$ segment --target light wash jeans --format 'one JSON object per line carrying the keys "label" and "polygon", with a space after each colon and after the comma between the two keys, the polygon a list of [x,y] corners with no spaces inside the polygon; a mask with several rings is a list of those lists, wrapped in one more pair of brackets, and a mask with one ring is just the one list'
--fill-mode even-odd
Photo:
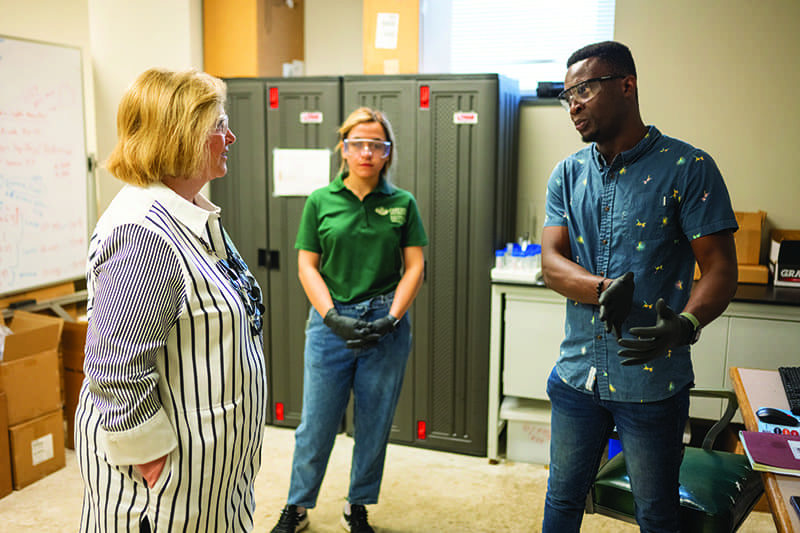
{"label": "light wash jeans", "polygon": [[[303,405],[300,424],[295,433],[295,444],[288,503],[308,508],[315,506],[336,436],[352,390],[354,398],[354,439],[348,500],[352,504],[370,505],[378,502],[387,445],[411,346],[410,322],[407,312],[395,331],[381,338],[377,345],[364,349],[347,349],[345,342],[323,323],[323,319],[312,305],[306,329]],[[394,292],[354,304],[334,303],[339,315],[372,321],[389,314]]]}
{"label": "light wash jeans", "polygon": [[580,530],[587,494],[596,475],[601,457],[610,434],[615,425],[621,441],[635,501],[635,515],[641,531],[645,533],[678,532],[679,490],[679,471],[682,458],[682,436],[688,416],[689,398],[689,385],[667,400],[645,403],[616,402],[601,400],[598,393],[589,394],[576,390],[562,381],[554,368],[548,380],[547,391],[552,406],[551,417],[550,467],[542,533],[576,533]]}

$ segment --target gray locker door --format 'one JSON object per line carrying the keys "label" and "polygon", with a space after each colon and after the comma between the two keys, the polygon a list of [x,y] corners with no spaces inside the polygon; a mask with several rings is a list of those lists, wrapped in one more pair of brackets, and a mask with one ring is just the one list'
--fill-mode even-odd
{"label": "gray locker door", "polygon": [[[265,303],[270,290],[266,266],[259,262],[258,250],[267,247],[267,194],[266,185],[267,165],[264,148],[266,144],[264,114],[264,83],[258,80],[232,79],[227,81],[227,98],[226,109],[230,119],[230,127],[238,139],[229,149],[227,176],[213,180],[210,185],[211,200],[222,208],[222,221],[237,248],[261,287]],[[269,370],[270,324],[272,311],[267,304],[264,319],[264,352]]]}
{"label": "gray locker door", "polygon": [[[341,120],[341,79],[337,77],[267,79],[264,96],[264,104],[267,119],[265,152],[268,160],[267,201],[269,249],[262,252],[270,258],[269,280],[270,284],[268,307],[271,311],[270,330],[271,378],[270,401],[272,421],[276,425],[295,427],[299,425],[302,407],[303,377],[303,360],[306,322],[310,305],[298,278],[297,252],[294,247],[299,223],[306,197],[278,197],[273,195],[273,149],[334,149],[337,141],[337,130]],[[305,112],[322,112],[322,122],[303,122],[300,115]],[[338,158],[333,158],[328,177],[329,181],[339,165]]]}
{"label": "gray locker door", "polygon": [[417,361],[415,380],[415,418],[426,427],[426,438],[417,443],[422,446],[475,455],[486,455],[490,288],[489,272],[492,266],[494,248],[502,242],[496,227],[496,208],[499,195],[496,170],[498,153],[498,82],[494,76],[461,79],[451,76],[418,78],[418,91],[429,94],[429,108],[417,108],[417,151],[418,201],[429,237],[427,281],[418,298]]}
{"label": "gray locker door", "polygon": [[[396,142],[394,158],[390,172],[390,180],[399,187],[415,194],[416,185],[415,160],[415,114],[409,110],[409,102],[413,101],[415,88],[414,78],[408,77],[381,77],[377,79],[355,76],[344,78],[344,93],[343,120],[354,110],[361,106],[365,106],[382,111],[391,123]],[[406,374],[395,414],[390,437],[390,441],[408,444],[413,443],[415,435],[414,429],[413,406],[414,370],[415,352],[412,341],[412,349],[406,369]],[[416,310],[413,304],[410,313],[412,324],[412,339],[415,339]],[[348,408],[347,421],[348,432],[353,434],[352,405]]]}

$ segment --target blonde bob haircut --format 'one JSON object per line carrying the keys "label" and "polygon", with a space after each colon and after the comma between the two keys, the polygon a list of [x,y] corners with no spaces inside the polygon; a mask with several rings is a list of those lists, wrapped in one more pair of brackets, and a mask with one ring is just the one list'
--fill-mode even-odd
{"label": "blonde bob haircut", "polygon": [[213,126],[223,111],[226,95],[226,85],[219,79],[194,69],[174,70],[152,68],[139,75],[123,96],[118,107],[117,120],[118,141],[104,167],[118,179],[126,183],[143,186],[159,182],[165,177],[176,177],[189,178],[198,174],[207,162],[208,155],[206,143]]}
{"label": "blonde bob haircut", "polygon": [[342,160],[339,171],[342,172],[348,167],[342,153],[343,147],[343,140],[347,138],[351,130],[359,124],[368,123],[379,123],[383,128],[387,141],[391,142],[391,147],[389,155],[381,171],[380,177],[388,179],[387,174],[390,168],[396,152],[395,140],[392,128],[388,119],[381,111],[365,107],[360,107],[352,112],[345,120],[338,130],[339,138],[338,142],[335,148],[342,156]]}

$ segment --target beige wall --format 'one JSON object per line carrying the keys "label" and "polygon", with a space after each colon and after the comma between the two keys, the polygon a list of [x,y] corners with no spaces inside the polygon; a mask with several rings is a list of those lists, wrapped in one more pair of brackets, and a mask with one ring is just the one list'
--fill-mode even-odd
{"label": "beige wall", "polygon": [[[20,38],[81,47],[83,60],[87,150],[101,162],[108,156],[116,140],[115,126],[116,108],[121,95],[136,75],[150,66],[202,68],[202,0],[47,0],[31,0],[24,2],[0,0],[0,34]],[[89,179],[89,189],[96,201],[90,201],[89,225],[107,206],[121,187],[120,183],[102,169]]]}
{"label": "beige wall", "polygon": [[[638,64],[643,114],[647,123],[657,125],[664,133],[687,140],[712,154],[725,175],[736,209],[747,211],[763,209],[774,227],[800,228],[800,180],[795,174],[800,164],[800,153],[794,145],[796,123],[800,115],[800,102],[792,90],[800,85],[797,56],[800,51],[800,34],[795,27],[800,18],[800,3],[796,0],[680,0],[617,0],[615,38],[631,46]],[[27,2],[0,1],[0,34],[79,46],[84,52],[88,151],[105,159],[114,143],[114,116],[119,97],[136,74],[150,66],[202,66],[202,0],[34,0]],[[518,233],[529,232],[538,240],[544,211],[544,189],[555,162],[583,146],[562,109],[554,106],[525,106],[521,111],[518,210]],[[362,0],[305,0],[305,28],[306,74],[313,75],[361,73],[362,64]],[[106,207],[120,185],[102,172],[100,178],[100,211]]]}
{"label": "beige wall", "polygon": [[[80,48],[83,66],[83,80],[84,108],[86,120],[85,131],[87,154],[95,154],[97,150],[97,138],[95,126],[95,89],[92,74],[91,51],[89,33],[89,19],[88,0],[35,0],[24,3],[10,0],[0,0],[0,35],[23,39],[38,41]],[[93,220],[96,214],[96,202],[89,201],[89,219]],[[87,176],[89,195],[94,197],[94,188],[91,178]]]}
{"label": "beige wall", "polygon": [[[800,150],[796,148],[797,122],[800,117],[800,99],[793,95],[800,82],[800,70],[797,57],[800,52],[800,3],[796,0],[671,0],[667,2],[636,0],[616,0],[615,38],[631,48],[637,63],[642,113],[646,123],[656,125],[664,133],[687,141],[709,152],[715,159],[726,179],[735,209],[743,211],[765,210],[771,227],[800,228]],[[521,144],[518,227],[519,231],[530,231],[532,215],[540,227],[544,210],[544,191],[549,174],[556,162],[582,145],[564,112],[558,108],[536,106],[523,108],[521,115]]]}
{"label": "beige wall", "polygon": [[362,0],[305,0],[306,4],[304,13],[305,19],[304,38],[305,60],[305,74],[310,76],[359,74],[363,73],[363,64],[362,23],[363,17]]}
{"label": "beige wall", "polygon": [[[116,142],[116,110],[122,94],[138,74],[150,67],[184,68],[191,67],[202,69],[202,0],[88,0],[92,57],[96,90],[95,104],[97,112],[98,157],[101,162],[107,158]],[[98,169],[98,196],[99,212],[102,213],[123,185],[103,169]]]}

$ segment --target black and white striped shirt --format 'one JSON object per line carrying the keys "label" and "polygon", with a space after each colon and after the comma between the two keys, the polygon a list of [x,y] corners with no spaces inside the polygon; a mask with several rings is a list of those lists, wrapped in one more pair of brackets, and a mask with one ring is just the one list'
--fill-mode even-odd
{"label": "black and white striped shirt", "polygon": [[[86,489],[81,530],[86,531],[129,530],[146,514],[154,531],[250,531],[253,526],[253,484],[259,465],[266,410],[266,374],[260,333],[254,334],[241,296],[217,264],[225,255],[224,234],[217,207],[201,198],[199,208],[160,183],[146,188],[125,186],[101,218],[91,239],[87,269],[89,327],[84,368],[86,376],[76,417],[76,449]],[[167,463],[156,485],[148,489],[133,465],[146,463],[168,454]]]}

